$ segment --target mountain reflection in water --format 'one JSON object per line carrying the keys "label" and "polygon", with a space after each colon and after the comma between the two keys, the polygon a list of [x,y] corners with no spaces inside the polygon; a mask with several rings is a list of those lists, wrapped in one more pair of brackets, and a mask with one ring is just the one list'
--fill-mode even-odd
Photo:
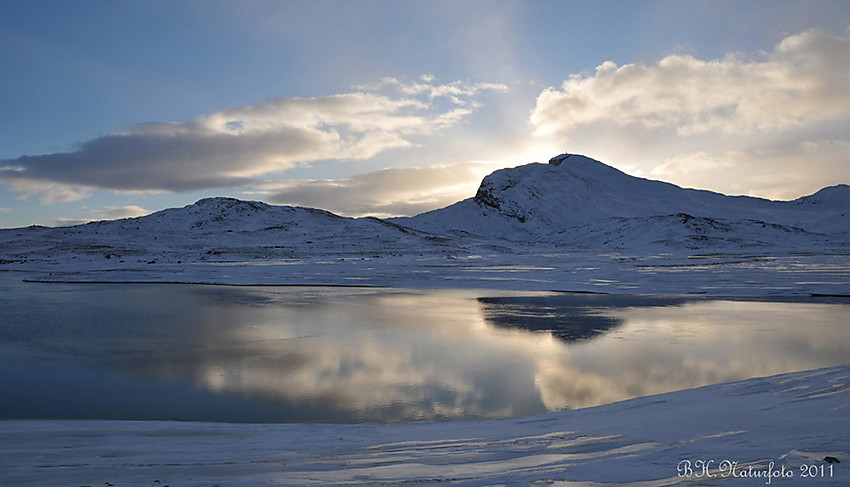
{"label": "mountain reflection in water", "polygon": [[625,323],[625,318],[605,313],[615,308],[677,306],[692,300],[686,297],[666,297],[577,293],[565,293],[552,295],[530,295],[491,297],[482,297],[476,298],[481,305],[484,318],[491,324],[497,327],[526,330],[534,332],[547,332],[557,338],[567,342],[592,338]]}

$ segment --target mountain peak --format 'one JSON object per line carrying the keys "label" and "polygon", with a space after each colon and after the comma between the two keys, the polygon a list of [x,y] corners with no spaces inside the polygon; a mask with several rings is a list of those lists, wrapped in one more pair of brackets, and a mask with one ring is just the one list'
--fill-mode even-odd
{"label": "mountain peak", "polygon": [[548,164],[534,163],[497,170],[483,179],[474,197],[441,210],[426,213],[405,221],[406,225],[425,231],[442,232],[457,230],[488,237],[511,235],[513,240],[548,238],[563,240],[573,233],[578,235],[590,226],[599,225],[612,228],[628,220],[638,228],[645,222],[663,217],[667,223],[676,224],[676,220],[667,217],[681,213],[700,218],[755,222],[768,226],[775,223],[784,228],[802,228],[809,232],[846,232],[845,209],[850,199],[850,186],[840,185],[824,189],[813,195],[797,200],[797,212],[789,211],[788,202],[777,202],[751,197],[732,197],[709,191],[682,188],[670,183],[631,176],[613,167],[583,155],[564,153],[551,158]]}
{"label": "mountain peak", "polygon": [[242,200],[230,197],[220,197],[211,197],[203,198],[195,202],[192,206],[225,206],[248,205],[252,206],[265,205],[264,203]]}
{"label": "mountain peak", "polygon": [[265,203],[254,201],[247,201],[229,197],[210,197],[206,198],[202,198],[186,208],[191,208],[197,211],[220,212],[234,212],[238,213],[264,211],[269,209],[269,205]]}
{"label": "mountain peak", "polygon": [[600,180],[610,180],[613,178],[635,178],[626,174],[614,167],[589,157],[578,154],[563,153],[548,160],[549,165],[558,167],[567,171],[577,177],[586,178],[584,177]]}
{"label": "mountain peak", "polygon": [[523,223],[534,221],[544,226],[559,225],[566,218],[579,223],[584,220],[593,221],[596,217],[607,213],[606,207],[612,203],[606,195],[621,193],[620,188],[627,187],[637,179],[601,162],[582,155],[565,153],[551,158],[548,164],[533,163],[496,171],[484,178],[473,200],[486,211],[498,211],[503,215]]}

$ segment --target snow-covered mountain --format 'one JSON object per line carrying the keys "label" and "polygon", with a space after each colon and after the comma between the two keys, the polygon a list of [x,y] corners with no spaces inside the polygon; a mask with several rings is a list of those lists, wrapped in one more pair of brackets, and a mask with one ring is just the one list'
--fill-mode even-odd
{"label": "snow-covered mountain", "polygon": [[[837,185],[793,201],[775,201],[682,188],[668,183],[630,176],[602,163],[583,156],[563,154],[544,164],[534,163],[497,171],[484,178],[475,196],[442,209],[403,219],[346,218],[321,210],[223,198],[207,198],[185,207],[164,210],[142,217],[56,228],[36,227],[0,230],[0,270],[30,271],[47,280],[78,280],[235,283],[244,284],[334,284],[412,286],[479,286],[512,289],[648,290],[678,292],[707,288],[712,292],[743,293],[740,283],[763,290],[778,289],[782,292],[810,292],[818,282],[818,293],[846,294],[846,258],[850,245],[850,185]],[[720,292],[716,280],[719,265],[729,267],[731,273]],[[688,271],[686,281],[663,278],[674,268]],[[695,276],[694,257],[701,259],[702,277]],[[769,261],[779,256],[788,261],[779,267]],[[800,258],[817,260],[816,265],[802,264]]]}
{"label": "snow-covered mountain", "polygon": [[744,196],[730,196],[703,190],[685,189],[669,183],[630,176],[598,161],[581,155],[562,154],[551,159],[548,164],[534,163],[496,171],[484,178],[475,196],[444,208],[409,218],[394,219],[396,223],[436,234],[470,234],[491,238],[553,242],[585,248],[641,249],[646,247],[678,249],[722,248],[745,248],[769,246],[806,246],[847,241],[850,236],[850,185],[833,186],[794,201],[776,201]]}

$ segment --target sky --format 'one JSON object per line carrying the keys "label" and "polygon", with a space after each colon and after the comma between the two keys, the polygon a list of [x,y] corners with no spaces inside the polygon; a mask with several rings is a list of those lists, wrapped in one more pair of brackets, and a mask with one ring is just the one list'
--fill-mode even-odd
{"label": "sky", "polygon": [[496,169],[546,160],[563,152],[583,154],[640,177],[726,193],[790,200],[850,179],[850,1],[669,0],[665,1],[424,0],[412,2],[381,0],[332,1],[188,0],[0,0],[0,227],[51,226],[137,216],[215,196],[321,208],[346,216],[400,216],[436,209],[473,195],[482,177]]}

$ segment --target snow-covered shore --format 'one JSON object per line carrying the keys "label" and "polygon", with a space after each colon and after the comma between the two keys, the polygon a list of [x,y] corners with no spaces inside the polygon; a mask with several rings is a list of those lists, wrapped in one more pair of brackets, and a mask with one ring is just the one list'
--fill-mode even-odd
{"label": "snow-covered shore", "polygon": [[7,265],[2,268],[23,273],[26,281],[47,282],[132,282],[243,285],[366,286],[410,288],[450,288],[496,289],[514,291],[553,291],[631,294],[701,294],[719,296],[808,296],[813,294],[841,296],[850,296],[850,255],[839,253],[812,253],[806,252],[779,254],[762,253],[686,255],[641,255],[622,253],[565,252],[561,249],[523,249],[518,247],[509,252],[479,253],[473,252],[462,255],[366,255],[358,257],[332,255],[260,262],[243,260],[181,263],[161,262],[112,265],[30,263],[25,266]]}
{"label": "snow-covered shore", "polygon": [[460,485],[626,485],[630,486],[711,485],[722,480],[721,485],[846,485],[850,480],[850,365],[717,385],[647,397],[596,407],[518,419],[385,425],[271,424],[238,424],[100,421],[0,421],[0,482],[6,486],[196,486],[453,484]]}

